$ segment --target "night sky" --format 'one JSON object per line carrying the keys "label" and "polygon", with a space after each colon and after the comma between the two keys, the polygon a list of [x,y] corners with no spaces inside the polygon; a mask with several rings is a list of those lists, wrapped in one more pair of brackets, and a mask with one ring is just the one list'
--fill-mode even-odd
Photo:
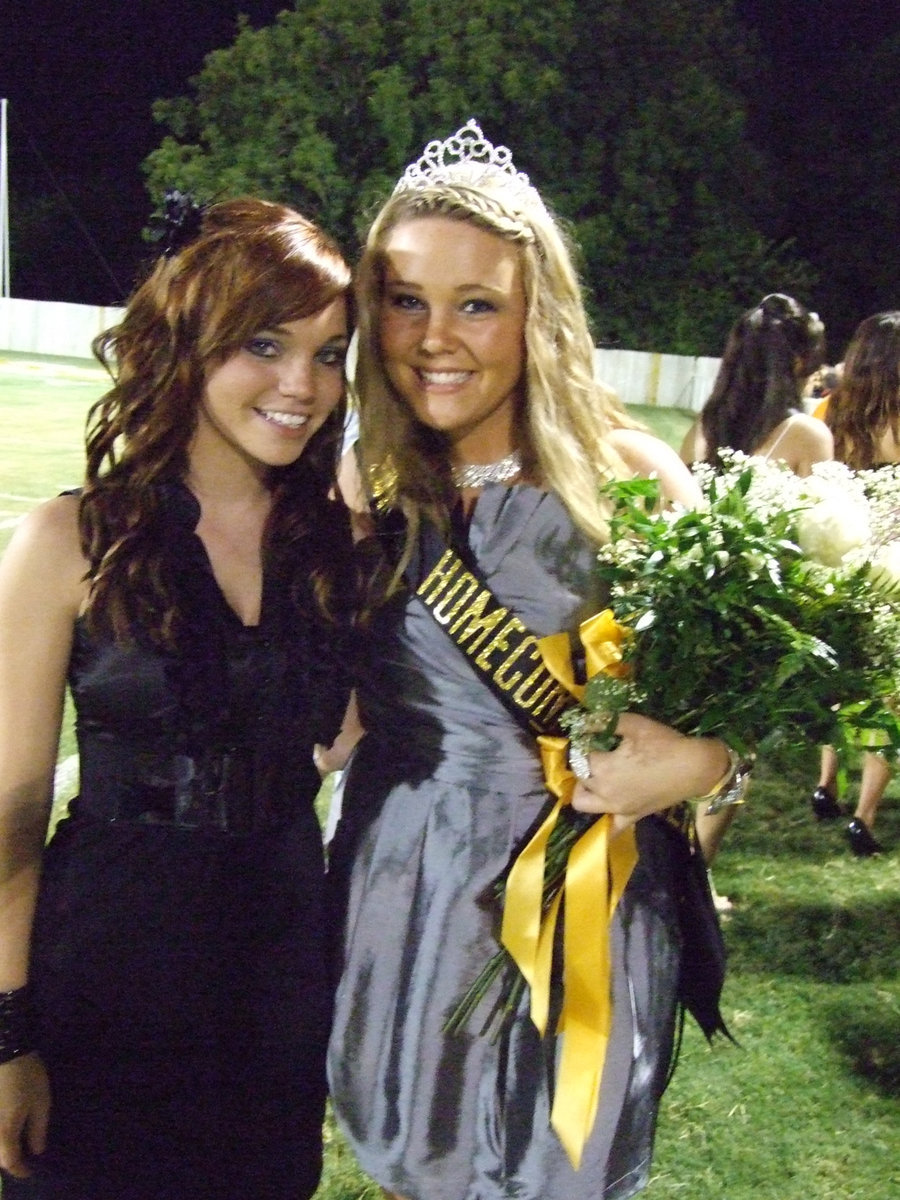
{"label": "night sky", "polygon": [[[95,201],[86,220],[72,203],[69,228],[58,235],[81,244],[84,256],[78,278],[63,285],[76,294],[38,297],[109,303],[120,302],[130,286],[126,247],[137,246],[151,209],[139,169],[141,161],[160,141],[164,131],[152,121],[150,109],[154,99],[187,93],[189,78],[200,70],[205,54],[234,40],[236,13],[245,12],[255,28],[271,22],[286,0],[170,0],[158,4],[142,0],[93,0],[84,6],[63,0],[2,0],[0,7],[0,96],[9,100],[9,147],[11,188],[15,196],[18,184],[55,194],[66,205],[79,179],[104,194],[109,219],[97,221]],[[797,103],[809,81],[827,75],[849,44],[865,47],[900,29],[900,0],[737,0],[738,11],[757,34],[774,67],[775,86],[784,87],[785,103]],[[48,258],[61,251],[48,246]]]}
{"label": "night sky", "polygon": [[228,45],[235,36],[237,12],[247,13],[253,26],[267,25],[286,4],[283,0],[93,0],[83,5],[61,0],[4,0],[0,11],[5,29],[0,41],[0,94],[8,98],[31,135],[58,170],[99,167],[112,158],[131,170],[159,139],[160,130],[153,124],[149,108],[156,98],[185,93],[188,79],[201,68],[204,56],[212,49]]}
{"label": "night sky", "polygon": [[[0,97],[8,98],[8,125],[10,190],[15,196],[17,181],[53,193],[64,202],[76,195],[75,179],[88,180],[91,187],[105,192],[105,201],[73,202],[66,236],[82,244],[83,278],[66,282],[73,294],[36,297],[104,303],[119,303],[131,286],[128,249],[138,246],[152,208],[140,171],[140,163],[161,140],[164,130],[152,121],[151,106],[156,99],[187,93],[189,79],[200,70],[206,53],[234,41],[237,13],[245,12],[254,28],[270,23],[286,0],[95,0],[82,5],[69,0],[1,0],[0,15]],[[18,294],[13,266],[13,295]]]}

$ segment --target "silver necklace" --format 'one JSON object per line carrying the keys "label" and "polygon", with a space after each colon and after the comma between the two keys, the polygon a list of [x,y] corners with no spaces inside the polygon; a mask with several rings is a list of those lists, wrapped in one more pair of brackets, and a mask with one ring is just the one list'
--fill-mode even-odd
{"label": "silver necklace", "polygon": [[503,483],[513,478],[521,472],[521,460],[519,452],[515,451],[495,463],[481,464],[468,464],[452,467],[452,477],[454,485],[460,489],[481,487],[486,483]]}

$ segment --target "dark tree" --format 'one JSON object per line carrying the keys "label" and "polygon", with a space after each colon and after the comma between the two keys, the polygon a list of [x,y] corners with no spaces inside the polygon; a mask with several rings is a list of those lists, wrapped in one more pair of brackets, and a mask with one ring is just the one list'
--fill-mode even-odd
{"label": "dark tree", "polygon": [[243,25],[231,47],[210,53],[188,96],[156,103],[155,117],[171,131],[145,163],[149,187],[157,199],[172,184],[209,198],[249,191],[294,203],[333,231],[351,253],[369,214],[404,165],[430,137],[445,135],[474,115],[492,141],[506,143],[557,211],[570,222],[583,252],[583,274],[599,340],[636,348],[716,354],[735,315],[769,290],[809,291],[809,273],[788,243],[778,244],[764,230],[771,186],[766,162],[746,136],[744,95],[761,73],[728,0],[563,0],[537,6],[530,0],[300,0],[259,31]]}

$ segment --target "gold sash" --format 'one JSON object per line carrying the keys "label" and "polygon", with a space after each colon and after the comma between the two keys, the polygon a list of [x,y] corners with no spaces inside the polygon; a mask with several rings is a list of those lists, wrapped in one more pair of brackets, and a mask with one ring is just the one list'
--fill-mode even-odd
{"label": "gold sash", "polygon": [[[633,825],[612,838],[613,816],[599,816],[573,846],[568,859],[564,886],[546,912],[542,911],[546,853],[564,805],[570,805],[576,779],[568,767],[568,739],[543,735],[538,738],[547,787],[557,799],[547,818],[515,860],[506,883],[501,939],[530,986],[532,1020],[542,1035],[546,1033],[550,996],[552,953],[561,903],[564,895],[562,1006],[557,1031],[563,1035],[550,1121],[576,1170],[596,1117],[603,1066],[612,1023],[611,965],[609,931],[613,915],[638,858]],[[579,635],[585,650],[588,676],[620,667],[623,632],[608,609],[580,625]],[[542,639],[539,644],[549,669],[576,699],[584,690],[575,682],[567,634]]]}
{"label": "gold sash", "polygon": [[533,733],[559,732],[558,716],[574,703],[572,694],[548,669],[536,638],[510,609],[502,604],[484,583],[462,560],[455,550],[445,547],[416,589],[416,594],[451,639],[463,652],[476,671],[519,721]]}

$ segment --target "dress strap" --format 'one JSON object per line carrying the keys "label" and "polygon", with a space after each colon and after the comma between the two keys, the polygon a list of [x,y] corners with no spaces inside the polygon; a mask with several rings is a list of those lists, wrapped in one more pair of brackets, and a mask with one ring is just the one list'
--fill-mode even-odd
{"label": "dress strap", "polygon": [[765,461],[769,461],[780,443],[798,414],[793,412],[783,423],[783,428],[772,445],[763,457]]}

